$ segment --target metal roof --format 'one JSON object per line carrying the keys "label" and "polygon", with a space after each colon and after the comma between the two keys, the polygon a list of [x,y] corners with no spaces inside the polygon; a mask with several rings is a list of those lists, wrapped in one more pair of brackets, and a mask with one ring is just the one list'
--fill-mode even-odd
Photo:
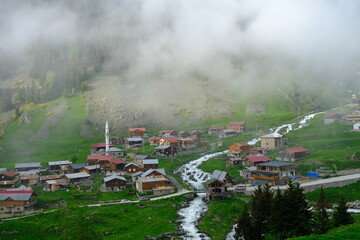
{"label": "metal roof", "polygon": [[71,167],[74,169],[80,169],[86,166],[84,163],[79,163],[81,164],[71,164]]}
{"label": "metal roof", "polygon": [[161,150],[171,148],[171,146],[159,146],[155,148],[153,149],[155,150]]}
{"label": "metal roof", "polygon": [[169,181],[168,179],[162,176],[160,177],[143,177],[138,180],[138,181],[145,182],[152,182],[165,181]]}
{"label": "metal roof", "polygon": [[127,141],[143,141],[143,139],[141,138],[126,138]]}
{"label": "metal roof", "polygon": [[123,150],[116,147],[110,147],[109,150],[111,152],[122,152]]}
{"label": "metal roof", "polygon": [[104,182],[106,182],[116,179],[124,181],[127,181],[124,177],[116,175],[111,175],[113,176],[106,177],[102,180],[104,180]]}
{"label": "metal roof", "polygon": [[32,195],[35,192],[31,191],[0,191],[0,200],[5,200],[9,198],[13,199],[14,200],[21,201],[25,201],[29,200]]}
{"label": "metal roof", "polygon": [[131,165],[139,166],[139,165],[133,162],[131,162],[127,164],[126,163],[125,168]]}
{"label": "metal roof", "polygon": [[294,163],[290,163],[274,160],[272,161],[271,161],[264,163],[256,164],[259,166],[263,166],[278,167],[287,166],[291,166],[295,165]]}
{"label": "metal roof", "polygon": [[90,175],[88,173],[84,172],[78,172],[80,173],[65,174],[65,176],[69,179],[83,178],[90,177]]}
{"label": "metal roof", "polygon": [[223,182],[224,181],[227,174],[227,172],[223,171],[216,170],[212,173],[211,178],[213,178]]}
{"label": "metal roof", "polygon": [[61,165],[72,164],[72,162],[68,160],[65,160],[61,161],[56,161],[48,162],[49,167],[50,166],[57,165]]}
{"label": "metal roof", "polygon": [[23,168],[36,167],[40,168],[41,167],[41,163],[39,162],[36,162],[32,163],[17,163],[15,164],[15,168]]}
{"label": "metal roof", "polygon": [[148,170],[140,175],[142,176],[140,177],[145,177],[152,173],[152,172],[156,171],[165,176],[166,176],[165,171],[164,169],[150,169]]}
{"label": "metal roof", "polygon": [[143,165],[148,164],[158,164],[158,159],[145,159],[141,162],[143,162]]}
{"label": "metal roof", "polygon": [[138,159],[142,159],[143,160],[147,157],[149,156],[147,155],[137,155],[133,158]]}
{"label": "metal roof", "polygon": [[85,168],[89,170],[99,169],[100,167],[100,165],[99,164],[95,165],[91,165],[82,167]]}
{"label": "metal roof", "polygon": [[6,168],[0,168],[0,172],[2,172],[6,171]]}

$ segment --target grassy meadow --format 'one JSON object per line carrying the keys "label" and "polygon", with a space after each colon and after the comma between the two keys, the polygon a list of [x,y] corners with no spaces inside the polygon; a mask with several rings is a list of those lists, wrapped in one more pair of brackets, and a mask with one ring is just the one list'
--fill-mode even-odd
{"label": "grassy meadow", "polygon": [[77,208],[64,208],[48,213],[43,213],[22,219],[6,221],[0,225],[0,239],[16,239],[20,240],[24,239],[82,239],[86,240],[93,239],[137,239],[142,240],[149,236],[157,236],[163,233],[176,231],[177,223],[175,223],[178,217],[177,212],[185,198],[183,197],[170,198],[172,199],[161,200],[154,202],[147,202],[115,205],[103,207],[91,208],[87,207]]}
{"label": "grassy meadow", "polygon": [[[31,120],[30,124],[24,124],[20,123],[20,117],[9,124],[5,131],[5,135],[0,138],[0,144],[1,148],[0,157],[0,163],[2,167],[13,168],[15,163],[26,162],[40,162],[45,163],[51,161],[56,161],[70,159],[80,163],[85,161],[86,157],[89,153],[89,146],[99,141],[103,141],[103,137],[94,131],[91,133],[98,137],[92,138],[87,138],[80,136],[80,127],[84,122],[84,118],[85,114],[83,98],[80,96],[69,98],[62,98],[45,104],[33,105],[30,104],[24,107],[23,112],[30,116]],[[32,139],[37,133],[48,117],[52,116],[51,108],[62,102],[66,102],[66,109],[60,116],[58,123],[54,126],[50,127],[47,138]]]}

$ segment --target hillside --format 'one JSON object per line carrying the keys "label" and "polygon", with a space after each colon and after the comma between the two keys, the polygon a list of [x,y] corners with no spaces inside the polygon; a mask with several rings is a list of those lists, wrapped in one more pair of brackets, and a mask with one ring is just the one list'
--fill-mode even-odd
{"label": "hillside", "polygon": [[[10,118],[1,130],[6,134],[0,138],[1,153],[0,151],[0,161],[4,167],[13,167],[15,162],[33,162],[37,161],[44,162],[71,159],[75,162],[83,162],[88,154],[89,146],[95,143],[103,141],[103,126],[94,126],[88,119],[89,110],[87,111],[86,102],[87,98],[85,94],[68,98],[62,98],[42,104],[27,104],[20,108],[21,113],[16,119]],[[238,139],[246,139],[267,131],[270,127],[285,123],[296,121],[298,115],[306,112],[293,111],[288,103],[286,99],[278,97],[269,97],[231,103],[232,113],[226,116],[214,114],[210,116],[200,119],[193,119],[182,112],[173,116],[178,122],[177,130],[184,130],[197,129],[204,132],[208,126],[226,126],[229,121],[247,121],[247,128],[251,135],[240,136],[230,139],[224,139],[224,146]],[[158,131],[170,127],[164,122],[152,122],[141,126],[147,127],[150,134],[158,135]],[[114,127],[119,123],[117,118],[109,119],[112,136],[127,136],[127,128],[123,127],[119,129]],[[9,117],[14,113],[10,111],[7,115]],[[216,139],[208,139],[212,141]]]}
{"label": "hillside", "polygon": [[[75,162],[83,162],[88,152],[89,146],[103,138],[98,138],[99,134],[92,130],[90,126],[86,124],[84,102],[81,96],[70,98],[63,98],[43,104],[36,105],[34,104],[28,104],[21,108],[22,115],[8,124],[4,131],[5,135],[0,138],[0,147],[1,145],[0,160],[2,167],[12,168],[14,163],[25,162],[44,162],[71,159]],[[27,123],[23,123],[24,116],[29,119]]]}

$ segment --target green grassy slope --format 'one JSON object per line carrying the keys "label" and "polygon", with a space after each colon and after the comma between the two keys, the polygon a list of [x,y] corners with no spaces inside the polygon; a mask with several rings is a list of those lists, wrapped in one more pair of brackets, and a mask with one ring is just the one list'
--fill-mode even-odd
{"label": "green grassy slope", "polygon": [[358,215],[354,224],[343,226],[330,230],[328,233],[320,235],[313,235],[296,238],[293,238],[293,240],[344,240],[356,240],[360,238],[360,218]]}
{"label": "green grassy slope", "polygon": [[[95,142],[103,140],[101,136],[94,138],[85,138],[79,135],[80,131],[80,127],[84,120],[85,113],[83,100],[81,96],[77,96],[72,98],[64,98],[53,101],[45,105],[37,105],[24,110],[31,118],[31,124],[21,124],[19,119],[11,122],[5,131],[5,136],[0,138],[0,145],[2,149],[0,153],[0,164],[4,167],[13,168],[15,163],[26,162],[41,162],[45,163],[49,161],[54,161],[70,159],[74,156],[78,159],[77,162],[84,162],[89,152],[89,146]],[[38,131],[42,125],[51,114],[47,114],[51,107],[61,102],[66,102],[67,106],[58,123],[54,126],[50,128],[50,133],[46,139],[42,139],[30,140]]]}
{"label": "green grassy slope", "polygon": [[351,168],[360,168],[360,161],[350,160],[350,155],[360,149],[360,136],[359,132],[348,132],[352,127],[351,125],[347,125],[339,121],[334,123],[325,125],[323,122],[323,114],[317,116],[311,121],[310,125],[299,130],[291,132],[287,135],[289,146],[301,145],[301,146],[310,150],[311,157],[301,161],[317,161],[326,162],[332,165],[335,164],[339,170]]}
{"label": "green grassy slope", "polygon": [[[148,235],[157,236],[166,232],[176,231],[176,227],[175,220],[178,218],[177,211],[180,207],[180,203],[186,198],[178,197],[169,199],[152,202],[125,204],[94,208],[85,207],[81,208],[65,208],[46,214],[40,214],[22,219],[7,221],[0,225],[0,238],[4,240],[9,239],[78,239],[138,239],[144,240]],[[16,233],[5,235],[3,231]]]}

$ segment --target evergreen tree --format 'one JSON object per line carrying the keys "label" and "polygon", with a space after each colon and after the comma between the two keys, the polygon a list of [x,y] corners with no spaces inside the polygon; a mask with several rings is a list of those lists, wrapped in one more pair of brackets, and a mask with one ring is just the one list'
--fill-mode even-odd
{"label": "evergreen tree", "polygon": [[338,205],[335,209],[334,213],[333,214],[333,223],[335,227],[338,227],[342,225],[345,225],[354,223],[354,219],[351,213],[348,212],[348,206],[346,205],[346,201],[343,195],[341,195],[339,200]]}
{"label": "evergreen tree", "polygon": [[327,204],[325,194],[323,188],[321,187],[318,198],[315,205],[316,209],[316,212],[315,212],[313,221],[314,233],[319,234],[323,234],[327,232],[330,228],[330,222],[328,213],[326,211],[326,206]]}
{"label": "evergreen tree", "polygon": [[251,206],[251,215],[253,219],[254,223],[254,228],[255,232],[257,235],[257,239],[263,239],[265,235],[268,231],[268,225],[271,213],[272,203],[273,198],[274,194],[269,184],[266,184],[262,186],[259,185],[253,193],[252,195]]}
{"label": "evergreen tree", "polygon": [[[286,225],[285,229],[283,229],[283,232],[286,233],[287,237],[293,237],[307,235],[311,233],[311,216],[312,218],[311,212],[309,209],[308,203],[305,197],[303,190],[298,182],[294,183],[291,180],[287,188],[284,192],[284,196],[286,204],[286,212],[283,217],[283,221],[285,221]],[[276,211],[276,209],[273,210]]]}
{"label": "evergreen tree", "polygon": [[270,218],[268,227],[270,235],[273,236],[278,239],[283,239],[287,238],[287,229],[291,229],[291,222],[285,221],[284,222],[284,218],[288,213],[288,209],[287,207],[288,205],[284,196],[278,188],[277,191],[274,197],[273,201],[272,210]]}
{"label": "evergreen tree", "polygon": [[235,239],[248,240],[257,240],[254,228],[253,220],[250,214],[250,210],[249,210],[248,206],[244,206],[241,210],[240,214],[237,219],[237,225],[235,229]]}

